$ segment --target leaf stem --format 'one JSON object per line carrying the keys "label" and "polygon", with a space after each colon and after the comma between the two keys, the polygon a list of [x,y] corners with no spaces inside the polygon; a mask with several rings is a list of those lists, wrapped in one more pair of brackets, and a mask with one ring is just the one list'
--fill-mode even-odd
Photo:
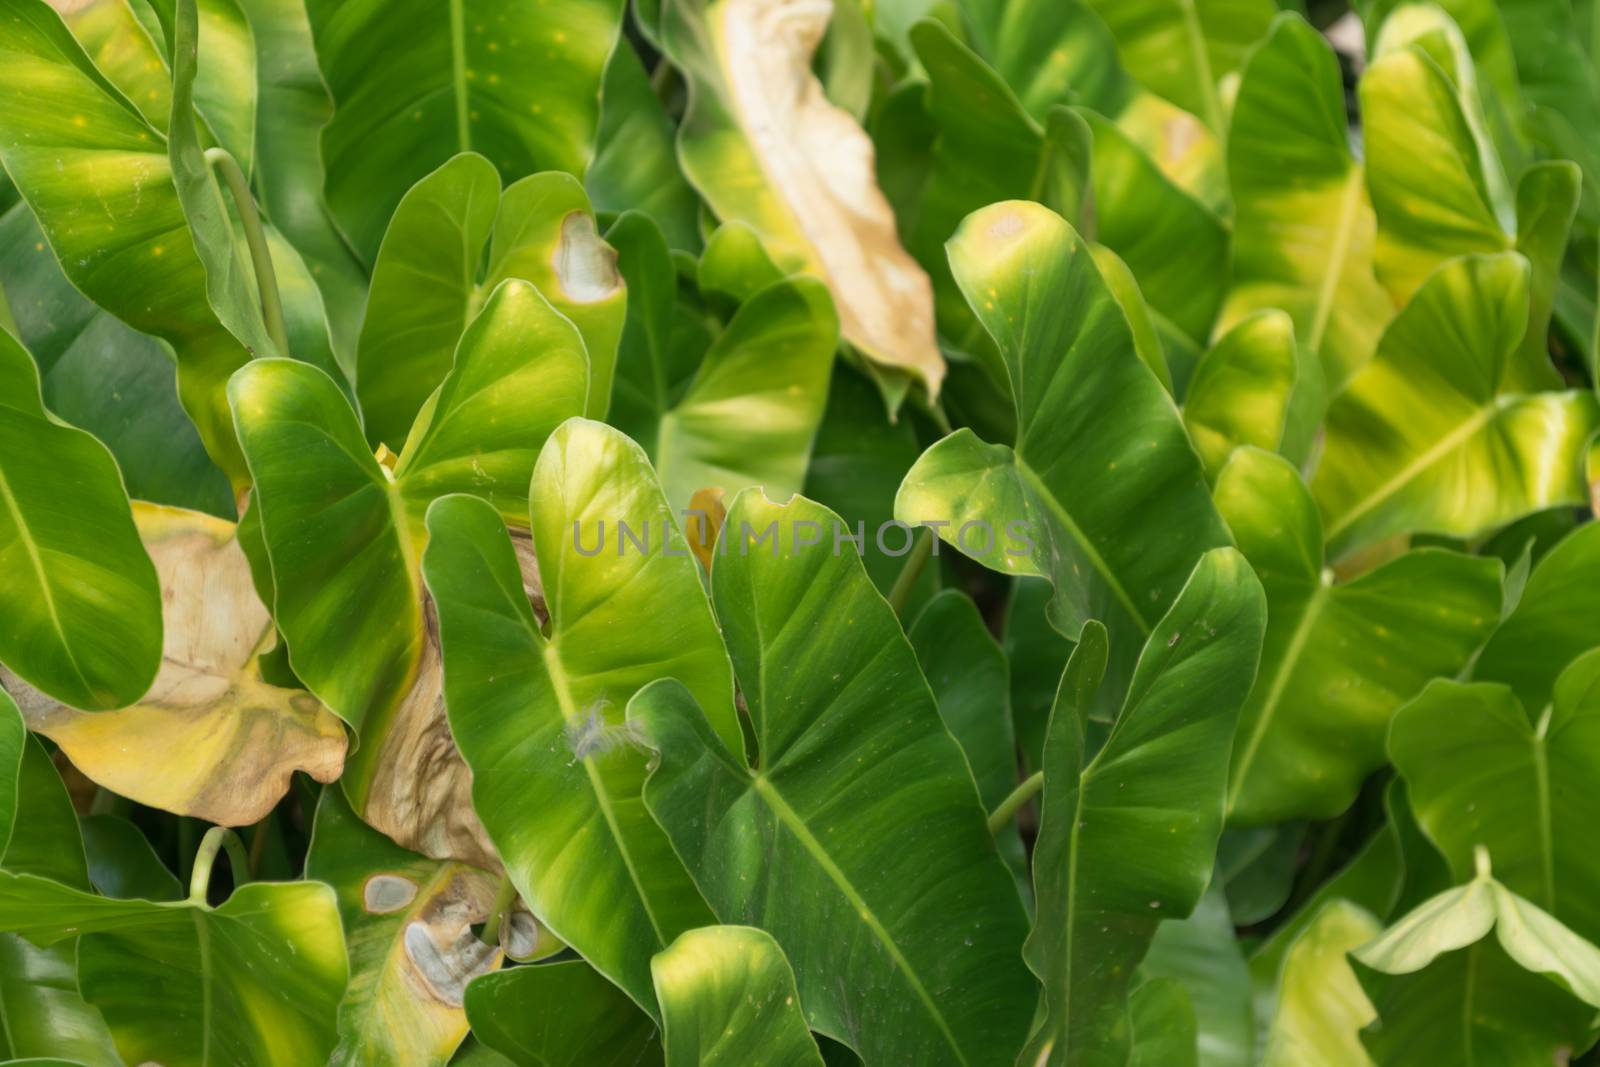
{"label": "leaf stem", "polygon": [[992,835],[997,834],[1010,822],[1020,808],[1040,792],[1044,783],[1043,770],[1034,773],[1015,788],[995,809],[988,817],[988,827]]}
{"label": "leaf stem", "polygon": [[247,179],[232,154],[220,147],[213,147],[205,151],[206,161],[219,173],[229,190],[241,221],[253,265],[264,323],[269,337],[279,349],[278,355],[286,356],[290,354],[280,293],[263,225]]}
{"label": "leaf stem", "polygon": [[237,833],[227,827],[213,826],[204,835],[195,858],[190,880],[189,904],[206,905],[211,871],[218,853],[226,847],[235,888],[245,883],[249,877],[249,865],[245,848]]}
{"label": "leaf stem", "polygon": [[496,948],[500,947],[500,930],[517,897],[517,891],[508,874],[503,874],[499,883],[493,905],[484,925],[480,938],[484,943]]}
{"label": "leaf stem", "polygon": [[264,855],[272,813],[270,812],[255,825],[250,842],[249,848],[248,865],[249,877],[256,878]]}
{"label": "leaf stem", "polygon": [[932,552],[935,534],[932,528],[928,528],[921,539],[916,542],[906,560],[888,595],[888,601],[897,616],[902,616],[909,601],[913,590],[923,571]]}

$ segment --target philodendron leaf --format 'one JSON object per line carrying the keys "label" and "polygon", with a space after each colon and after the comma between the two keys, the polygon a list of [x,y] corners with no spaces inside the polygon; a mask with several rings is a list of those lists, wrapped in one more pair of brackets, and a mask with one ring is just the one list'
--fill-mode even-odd
{"label": "philodendron leaf", "polygon": [[291,666],[309,689],[356,731],[359,743],[340,782],[360,816],[416,852],[494,866],[494,852],[470,803],[470,775],[454,748],[443,709],[440,654],[420,575],[425,510],[434,497],[457,490],[481,493],[505,514],[518,515],[537,456],[550,432],[565,418],[582,412],[588,376],[577,329],[550,306],[530,282],[511,280],[498,287],[460,341],[454,366],[434,394],[391,473],[369,453],[354,413],[333,382],[314,368],[284,360],[259,360],[238,372],[230,387],[240,438],[256,481],[263,539],[275,581],[274,617],[287,642]]}
{"label": "philodendron leaf", "polygon": [[1399,1067],[1438,1058],[1441,1062],[1505,1064],[1509,1067],[1531,1067],[1560,1061],[1594,1043],[1596,1008],[1600,1008],[1600,950],[1530,901],[1507,889],[1489,874],[1488,852],[1479,848],[1473,880],[1426,900],[1374,941],[1354,951],[1358,976],[1379,1017],[1362,1036],[1367,1049],[1381,1067]]}
{"label": "philodendron leaf", "polygon": [[1233,287],[1223,308],[1219,329],[1228,329],[1262,309],[1282,309],[1292,316],[1301,343],[1318,357],[1328,380],[1337,388],[1370,357],[1394,306],[1374,275],[1373,252],[1376,225],[1362,166],[1350,149],[1340,66],[1331,46],[1301,16],[1285,12],[1245,63],[1229,129],[1228,168],[1234,198]]}
{"label": "philodendron leaf", "polygon": [[460,863],[434,861],[401,848],[357,819],[338,789],[326,789],[318,804],[307,864],[307,877],[330,885],[336,895],[349,954],[351,979],[340,1002],[338,1016],[339,1042],[329,1062],[340,1067],[357,1064],[444,1065],[468,1032],[463,1000],[469,981],[498,967],[502,952],[480,940],[471,925],[487,918],[495,896],[495,878],[487,872]]}
{"label": "philodendron leaf", "polygon": [[1128,1067],[1199,1067],[1199,1043],[1197,1015],[1188,992],[1178,980],[1163,977],[1144,980],[1134,989],[1129,1000],[1131,1043],[1126,1052]]}
{"label": "philodendron leaf", "polygon": [[648,960],[682,931],[708,922],[707,908],[639,797],[645,761],[621,715],[627,700],[644,684],[669,675],[691,686],[725,745],[741,746],[729,665],[693,561],[642,450],[613,429],[585,420],[570,420],[550,438],[535,470],[531,498],[533,540],[549,623],[536,616],[503,523],[487,504],[458,495],[430,507],[424,571],[438,611],[446,664],[445,689],[452,734],[472,772],[473,800],[519,892],[537,918],[651,1013],[656,1013]]}
{"label": "philodendron leaf", "polygon": [[651,968],[662,1013],[662,1033],[667,1067],[738,1067],[758,1063],[772,1067],[823,1067],[823,1060],[798,999],[794,973],[777,942],[763,930],[740,926],[712,926],[685,932],[652,959]]}
{"label": "philodendron leaf", "polygon": [[[137,538],[119,468],[104,446],[89,434],[56,421],[43,407],[38,373],[28,352],[8,333],[0,329],[0,571],[0,661],[31,684],[76,707],[97,710],[131,703],[149,686],[161,659],[162,630],[160,593],[155,570]],[[0,26],[10,21],[0,13]]]}
{"label": "philodendron leaf", "polygon": [[528,284],[578,329],[591,368],[586,412],[600,418],[608,405],[618,340],[623,328],[626,289],[615,268],[615,253],[598,237],[587,197],[575,177],[557,172],[532,175],[502,191],[494,164],[474,152],[452,158],[409,189],[395,211],[378,254],[358,351],[358,388],[368,441],[400,448],[427,399],[449,371],[464,330],[499,286],[512,277]]}
{"label": "philodendron leaf", "polygon": [[849,114],[830,104],[809,65],[830,9],[820,5],[787,7],[781,17],[771,17],[763,6],[734,0],[665,0],[660,43],[691,87],[689,109],[679,130],[679,158],[688,177],[720,219],[745,221],[757,232],[782,270],[817,274],[826,281],[838,308],[843,337],[876,364],[914,377],[936,399],[946,369],[935,340],[931,284],[899,242],[893,213],[873,175],[871,142]]}
{"label": "philodendron leaf", "polygon": [[1330,407],[1326,427],[1326,449],[1311,487],[1324,519],[1329,546],[1333,556],[1401,532],[1434,532],[1457,536],[1477,536],[1534,511],[1588,500],[1582,469],[1587,442],[1600,421],[1600,406],[1590,391],[1520,393],[1513,386],[1513,357],[1527,322],[1529,267],[1520,254],[1505,253],[1452,259],[1432,275],[1387,329],[1375,355]]}
{"label": "philodendron leaf", "polygon": [[[273,624],[253,585],[249,566],[235,536],[235,525],[203,514],[139,503],[133,514],[160,581],[164,628],[164,655],[153,685],[137,702],[112,712],[86,713],[30,689],[16,693],[30,728],[54,741],[80,771],[115,793],[146,805],[224,825],[245,826],[261,820],[288,791],[292,774],[301,769],[320,781],[332,782],[343,769],[346,740],[343,725],[307,692],[274,687],[263,679],[260,660],[273,641]],[[157,762],[148,758],[153,751],[167,754]]]}
{"label": "philodendron leaf", "polygon": [[721,224],[708,237],[696,271],[696,282],[701,298],[716,309],[730,314],[758,291],[783,278],[785,274],[772,260],[756,231],[744,222],[734,220]]}
{"label": "philodendron leaf", "polygon": [[[895,516],[909,523],[935,522],[943,539],[997,571],[1049,577],[1057,589],[1048,617],[1061,633],[1075,635],[1088,618],[1105,619],[1116,643],[1113,678],[1126,676],[1126,668],[1205,550],[1229,542],[1228,534],[1212,505],[1200,465],[1171,399],[1135,353],[1129,327],[1077,234],[1058,216],[1038,204],[1009,201],[969,215],[948,246],[955,277],[1004,357],[1019,418],[1016,448],[985,443],[963,428],[927,450],[907,475],[896,499]],[[1122,686],[1107,687],[1113,704]]]}
{"label": "philodendron leaf", "polygon": [[174,1067],[205,1067],[221,1058],[236,1065],[294,1067],[325,1061],[334,1044],[334,1012],[347,978],[345,949],[332,890],[316,882],[243,885],[216,909],[197,902],[166,903],[102,898],[31,875],[0,872],[0,926],[43,946],[78,936],[78,984],[85,999],[103,1014],[124,1062],[157,1062]]}
{"label": "philodendron leaf", "polygon": [[593,157],[603,72],[619,36],[623,5],[619,0],[572,0],[553,7],[534,0],[467,0],[443,5],[432,0],[405,0],[400,6],[380,0],[308,0],[306,8],[322,73],[335,102],[335,114],[321,135],[329,206],[342,229],[364,261],[372,262],[396,205],[411,186],[456,153],[477,150],[489,156],[507,180],[515,181],[541,170],[561,170],[581,177]]}
{"label": "philodendron leaf", "polygon": [[1472,874],[1474,847],[1485,846],[1495,859],[1497,878],[1511,890],[1535,902],[1586,939],[1600,937],[1600,859],[1586,846],[1587,828],[1600,818],[1600,806],[1588,784],[1600,773],[1600,650],[1577,658],[1558,678],[1549,704],[1525,708],[1505,685],[1436,680],[1396,715],[1389,739],[1390,754],[1406,782],[1418,823],[1447,858],[1458,880]]}
{"label": "philodendron leaf", "polygon": [[1163,918],[1183,918],[1195,908],[1208,884],[1222,820],[1228,757],[1238,713],[1255,675],[1266,618],[1266,597],[1244,557],[1232,549],[1215,549],[1205,555],[1143,649],[1122,709],[1101,749],[1092,752],[1086,730],[1088,701],[1105,655],[1103,629],[1087,627],[1063,677],[1046,739],[1040,834],[1033,853],[1037,916],[1023,955],[1044,983],[1043,1012],[1019,1064],[1110,1063],[1129,1043],[1128,984]]}
{"label": "philodendron leaf", "polygon": [[1371,1067],[1372,1062],[1361,1045],[1359,1031],[1374,1019],[1374,1011],[1346,958],[1347,952],[1374,939],[1382,927],[1370,913],[1350,902],[1338,899],[1327,902],[1287,951],[1278,982],[1275,1011],[1267,1035],[1262,1067]]}
{"label": "philodendron leaf", "polygon": [[[1249,1061],[1253,1055],[1254,1023],[1252,1011],[1250,974],[1236,937],[1227,897],[1216,875],[1190,917],[1161,922],[1141,967],[1143,975],[1177,981],[1186,992],[1195,1020],[1195,1044],[1200,1067],[1227,1067]],[[1136,987],[1132,1004],[1136,1050],[1139,1042],[1139,987]]]}
{"label": "philodendron leaf", "polygon": [[794,965],[800,999],[811,1028],[851,1046],[866,1064],[994,1062],[1019,1047],[1027,1024],[1029,982],[1017,956],[1024,925],[1016,890],[991,841],[967,763],[943,724],[894,613],[870,584],[858,559],[810,539],[843,520],[801,496],[777,506],[753,490],[741,494],[730,510],[712,573],[713,598],[750,713],[760,764],[753,771],[738,749],[714,734],[692,693],[675,681],[661,681],[635,696],[628,718],[657,754],[644,799],[722,922],[757,926],[771,934]]}
{"label": "philodendron leaf", "polygon": [[1331,818],[1350,806],[1365,777],[1384,763],[1384,741],[1392,714],[1433,679],[1459,673],[1493,630],[1500,617],[1503,566],[1497,561],[1427,547],[1408,552],[1351,581],[1335,585],[1333,571],[1324,566],[1322,526],[1306,486],[1287,460],[1253,448],[1240,448],[1217,480],[1216,501],[1240,548],[1263,581],[1270,615],[1259,677],[1242,713],[1229,774],[1229,819],[1243,823],[1276,822],[1292,818]]}
{"label": "philodendron leaf", "polygon": [[90,883],[104,896],[126,899],[136,898],[154,901],[171,901],[181,899],[184,894],[178,880],[156,853],[140,829],[128,819],[113,814],[91,814],[80,818],[79,823],[89,867]]}
{"label": "philodendron leaf", "polygon": [[1307,460],[1321,417],[1326,392],[1322,371],[1310,348],[1297,344],[1293,322],[1284,311],[1269,310],[1250,315],[1234,324],[1200,360],[1189,383],[1183,410],[1185,424],[1211,478],[1215,479],[1236,447],[1247,445],[1283,454],[1298,466]]}
{"label": "philodendron leaf", "polygon": [[1600,585],[1600,524],[1588,523],[1564,538],[1535,566],[1517,604],[1496,631],[1473,666],[1473,679],[1509,684],[1526,709],[1541,709],[1547,704],[1559,673],[1581,654],[1600,645],[1600,614],[1592,610],[1592,591]]}
{"label": "philodendron leaf", "polygon": [[1250,48],[1266,33],[1277,10],[1272,0],[1088,0],[1116,39],[1119,54],[1131,74],[1148,88],[1205,120],[1214,131],[1221,133],[1227,127],[1218,83],[1238,68]]}
{"label": "philodendron leaf", "polygon": [[581,959],[512,968],[479,977],[468,985],[465,998],[467,1015],[475,1038],[520,1067],[662,1067],[663,1055],[654,1022],[625,994]]}

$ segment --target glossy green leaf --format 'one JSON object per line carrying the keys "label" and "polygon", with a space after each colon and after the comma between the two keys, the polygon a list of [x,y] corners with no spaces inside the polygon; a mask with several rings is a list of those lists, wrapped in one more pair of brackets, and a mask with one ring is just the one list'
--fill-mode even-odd
{"label": "glossy green leaf", "polygon": [[1267,1035],[1262,1064],[1266,1067],[1370,1067],[1371,1062],[1360,1042],[1359,1031],[1373,1019],[1374,1012],[1347,961],[1346,953],[1372,940],[1382,928],[1369,912],[1344,900],[1333,900],[1322,907],[1307,929],[1296,938],[1285,959],[1277,993],[1277,1009]]}
{"label": "glossy green leaf", "polygon": [[1282,454],[1299,466],[1309,455],[1324,404],[1325,386],[1320,365],[1310,354],[1311,350],[1297,343],[1292,319],[1283,311],[1269,310],[1250,315],[1233,325],[1201,359],[1188,386],[1183,409],[1184,422],[1211,478],[1215,479],[1235,449],[1246,445]]}
{"label": "glossy green leaf", "polygon": [[822,1057],[810,1033],[798,999],[794,974],[779,945],[763,930],[738,926],[713,926],[685,932],[653,958],[651,966],[662,1014],[663,1043],[668,1067],[736,1067],[756,1063],[778,1067],[823,1067]]}
{"label": "glossy green leaf", "polygon": [[808,272],[825,279],[834,298],[844,338],[882,369],[916,378],[935,399],[946,369],[935,340],[931,285],[921,269],[900,244],[892,211],[873,175],[871,142],[850,115],[829,103],[809,64],[831,9],[818,5],[788,8],[783,17],[767,17],[762,7],[733,0],[667,0],[662,7],[661,46],[690,87],[688,108],[678,132],[678,157],[686,175],[721,221],[741,220],[756,231],[784,272]]}
{"label": "glossy green leaf", "polygon": [[[511,277],[529,283],[576,327],[583,339],[590,366],[589,413],[603,416],[609,397],[617,343],[622,330],[626,291],[614,267],[614,252],[598,238],[583,187],[569,175],[550,173],[531,176],[501,192],[495,167],[480,154],[458,154],[414,185],[400,202],[379,252],[358,351],[358,387],[368,440],[399,449],[425,401],[448,372],[463,331],[499,285]],[[486,243],[490,246],[486,268],[482,268]]]}
{"label": "glossy green leaf", "polygon": [[1226,126],[1218,82],[1238,69],[1250,47],[1266,33],[1277,10],[1272,0],[1088,0],[1090,6],[1103,18],[1130,73],[1148,88],[1204,119],[1211,128],[1221,132]]}
{"label": "glossy green leaf", "polygon": [[1600,582],[1600,524],[1589,523],[1560,541],[1534,568],[1516,606],[1498,628],[1473,667],[1473,679],[1509,684],[1527,709],[1541,709],[1548,703],[1559,673],[1579,655],[1600,645],[1600,618],[1592,609],[1592,592]]}
{"label": "glossy green leaf", "polygon": [[1312,484],[1334,556],[1399,532],[1421,531],[1463,536],[1477,536],[1534,511],[1587,499],[1581,469],[1586,441],[1600,423],[1600,409],[1590,392],[1517,393],[1509,388],[1515,353],[1527,321],[1529,269],[1521,255],[1505,253],[1453,259],[1432,276],[1386,331],[1375,356],[1330,407],[1326,428],[1326,451]]}
{"label": "glossy green leaf", "polygon": [[174,874],[163,863],[138,827],[126,819],[113,814],[91,814],[78,820],[89,867],[89,878],[95,889],[105,896],[126,899],[135,898],[154,901],[173,901],[183,897],[183,890]]}
{"label": "glossy green leaf", "polygon": [[708,238],[697,269],[696,280],[702,299],[722,310],[733,311],[760,290],[782,278],[785,274],[772,260],[756,231],[744,222],[730,221],[717,227]]}
{"label": "glossy green leaf", "polygon": [[396,205],[411,186],[458,152],[482,151],[509,182],[549,168],[581,176],[593,158],[603,73],[619,34],[623,5],[617,0],[573,0],[552,8],[532,0],[407,0],[403,7],[376,0],[307,0],[306,9],[321,71],[335,103],[334,116],[321,135],[327,175],[327,201],[342,230],[365,261],[372,262]]}
{"label": "glossy green leaf", "polygon": [[1126,1061],[1132,1067],[1190,1067],[1199,1063],[1197,1017],[1189,995],[1181,983],[1168,977],[1145,980],[1132,991],[1129,1002],[1131,1042]]}
{"label": "glossy green leaf", "polygon": [[[102,1015],[79,994],[74,943],[66,942],[43,949],[14,934],[0,934],[0,1010],[6,1022],[0,1036],[0,1053],[8,1057],[7,1062],[21,1062],[37,1067],[58,1063],[92,1067],[119,1067],[121,1062]],[[45,1059],[51,1056],[71,1057],[59,1060]]]}
{"label": "glossy green leaf", "polygon": [[1426,900],[1377,939],[1353,952],[1364,989],[1377,1010],[1378,1020],[1364,1035],[1364,1044],[1382,1067],[1416,1062],[1417,1055],[1446,1057],[1448,1062],[1505,1064],[1510,1067],[1548,1063],[1591,1044],[1595,1037],[1594,1008],[1600,1005],[1600,951],[1535,904],[1515,894],[1490,876],[1486,859],[1480,858],[1475,879]]}
{"label": "glossy green leaf", "polygon": [[30,356],[10,334],[0,331],[0,565],[7,575],[0,598],[0,660],[33,685],[76,707],[94,711],[132,702],[149,686],[161,658],[160,595],[154,569],[134,529],[120,472],[107,450],[93,436],[55,421],[43,408],[39,376]]}
{"label": "glossy green leaf", "polygon": [[463,996],[470,980],[499,966],[501,953],[480,940],[470,925],[487,918],[495,893],[494,876],[463,864],[431,860],[405,850],[359,821],[338,789],[326,789],[318,803],[306,877],[328,884],[336,895],[349,955],[350,981],[338,1006],[338,1044],[328,1062],[337,1065],[444,1065],[468,1031]]}
{"label": "glossy green leaf", "polygon": [[803,497],[779,506],[748,490],[731,506],[722,543],[731,546],[713,564],[713,596],[752,720],[761,769],[755,771],[706,725],[693,695],[676,682],[660,682],[635,697],[628,716],[658,754],[644,797],[721,921],[758,926],[772,935],[795,967],[800,999],[812,1028],[852,1047],[866,1064],[989,1062],[1019,1047],[1028,1019],[1028,980],[1017,957],[1024,921],[1014,887],[994,849],[966,760],[944,727],[897,621],[852,555],[796,543],[813,523],[825,528],[839,518]]}
{"label": "glossy green leaf", "polygon": [[627,995],[580,959],[511,969],[479,977],[468,985],[465,998],[467,1014],[476,1039],[521,1067],[659,1067],[664,1062],[654,1023]]}
{"label": "glossy green leaf", "polygon": [[1332,818],[1353,802],[1364,778],[1384,763],[1384,741],[1392,714],[1434,678],[1454,675],[1464,668],[1500,619],[1502,564],[1428,547],[1408,552],[1351,581],[1336,584],[1333,572],[1324,566],[1322,527],[1308,491],[1293,467],[1281,458],[1249,447],[1238,450],[1218,480],[1215,498],[1240,548],[1260,576],[1267,594],[1270,618],[1259,677],[1242,713],[1231,766],[1228,796],[1230,818],[1239,823],[1275,822],[1290,818]]}
{"label": "glossy green leaf", "polygon": [[1343,86],[1338,61],[1326,41],[1303,18],[1288,13],[1275,20],[1270,33],[1245,63],[1229,130],[1228,167],[1234,200],[1233,283],[1218,327],[1225,330],[1265,308],[1282,309],[1292,316],[1301,343],[1318,356],[1327,378],[1336,388],[1369,359],[1394,306],[1374,275],[1375,218],[1362,167],[1349,146]]}
{"label": "glossy green leaf", "polygon": [[159,1062],[176,1067],[202,1067],[221,1055],[240,1065],[296,1065],[324,1061],[333,1045],[335,1007],[346,980],[345,950],[331,890],[317,883],[246,884],[215,910],[200,904],[109,900],[30,875],[0,873],[0,926],[45,945],[78,935],[78,983],[85,999],[103,1014],[125,1062]]}
{"label": "glossy green leaf", "polygon": [[[648,959],[682,931],[707,922],[705,905],[639,798],[645,760],[621,720],[626,700],[646,683],[669,675],[691,685],[726,744],[740,745],[727,661],[694,563],[642,451],[617,432],[597,423],[573,419],[550,439],[535,470],[532,498],[533,541],[549,623],[535,616],[502,523],[486,505],[465,497],[448,497],[431,507],[424,570],[438,610],[446,664],[445,691],[454,738],[473,773],[473,800],[520,893],[538,919],[654,1015]],[[650,549],[624,538],[624,522]]]}
{"label": "glossy green leaf", "polygon": [[[1143,973],[1178,982],[1185,991],[1195,1018],[1196,1061],[1203,1067],[1226,1067],[1251,1061],[1254,1041],[1250,975],[1236,938],[1227,898],[1215,880],[1187,919],[1161,921],[1141,968]],[[1140,1044],[1138,992],[1136,988],[1132,1005],[1136,1055]]]}
{"label": "glossy green leaf", "polygon": [[1505,685],[1437,680],[1396,715],[1389,742],[1391,755],[1406,781],[1418,822],[1447,858],[1458,880],[1471,876],[1474,847],[1486,846],[1494,860],[1497,878],[1512,891],[1535,902],[1586,939],[1600,937],[1600,907],[1595,888],[1600,885],[1600,863],[1584,844],[1586,830],[1600,814],[1588,785],[1597,773],[1597,739],[1600,735],[1600,653],[1591,652],[1577,658],[1557,679],[1550,704],[1525,709]]}
{"label": "glossy green leaf", "polygon": [[1091,752],[1085,727],[1094,671],[1088,665],[1106,653],[1081,642],[1064,676],[1045,743],[1041,828],[1033,858],[1038,913],[1023,955],[1045,984],[1042,1017],[1020,1062],[1059,1064],[1113,1062],[1129,1046],[1128,983],[1163,918],[1184,918],[1196,907],[1207,885],[1222,820],[1228,753],[1240,707],[1254,678],[1266,617],[1266,600],[1245,559],[1230,548],[1207,552],[1143,649],[1123,706],[1102,748]]}
{"label": "glossy green leaf", "polygon": [[[949,246],[956,278],[1004,356],[1017,406],[1019,431],[1015,449],[982,442],[968,430],[957,431],[926,451],[901,484],[895,514],[905,522],[947,522],[939,531],[943,539],[997,571],[1050,577],[1056,587],[1049,620],[1061,633],[1074,634],[1088,618],[1105,619],[1117,641],[1114,662],[1126,666],[1206,549],[1229,541],[1208,496],[1201,468],[1170,397],[1134,352],[1127,324],[1076,233],[1059,216],[1036,204],[1007,202],[970,215]],[[1114,702],[1120,683],[1107,688]]]}

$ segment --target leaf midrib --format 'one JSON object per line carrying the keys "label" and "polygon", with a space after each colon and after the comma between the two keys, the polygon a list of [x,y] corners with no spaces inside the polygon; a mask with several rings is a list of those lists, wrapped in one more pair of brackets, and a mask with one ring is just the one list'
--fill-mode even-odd
{"label": "leaf midrib", "polygon": [[452,60],[452,88],[455,104],[458,151],[465,152],[471,149],[470,118],[466,79],[464,12],[464,0],[449,0],[450,31]]}
{"label": "leaf midrib", "polygon": [[760,774],[751,774],[750,786],[829,878],[854,909],[858,917],[879,942],[910,986],[934,1022],[959,1064],[968,1067],[969,1063],[942,1013],[912,966],[888,931],[821,843],[811,833],[804,821],[766,777]]}
{"label": "leaf midrib", "polygon": [[2,464],[0,466],[0,503],[13,516],[20,539],[27,553],[43,603],[66,659],[82,686],[85,695],[92,697],[95,689],[87,679],[66,635],[54,594],[44,567],[38,543],[10,486]]}

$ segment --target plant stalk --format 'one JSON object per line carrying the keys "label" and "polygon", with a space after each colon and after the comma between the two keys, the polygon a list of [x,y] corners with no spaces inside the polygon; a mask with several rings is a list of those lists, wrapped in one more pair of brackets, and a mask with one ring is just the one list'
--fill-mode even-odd
{"label": "plant stalk", "polygon": [[480,939],[486,944],[496,948],[500,947],[500,930],[517,897],[517,891],[508,874],[502,875],[491,910],[485,922]]}
{"label": "plant stalk", "polygon": [[1010,822],[1020,808],[1041,791],[1044,781],[1042,770],[1034,773],[1015,788],[995,809],[988,817],[988,827],[992,835],[997,834]]}
{"label": "plant stalk", "polygon": [[190,880],[189,903],[193,904],[206,905],[212,867],[219,852],[226,848],[234,881],[235,889],[249,879],[249,864],[245,848],[237,833],[227,827],[213,826],[204,835],[195,858]]}
{"label": "plant stalk", "polygon": [[219,173],[229,190],[242,224],[254,269],[262,314],[268,336],[278,348],[278,354],[287,357],[290,353],[281,298],[262,221],[247,179],[234,157],[225,148],[213,147],[205,151],[206,161]]}
{"label": "plant stalk", "polygon": [[915,543],[892,587],[887,599],[897,616],[903,616],[906,607],[916,584],[924,570],[933,550],[933,540],[938,535],[930,528],[925,530],[924,536]]}

